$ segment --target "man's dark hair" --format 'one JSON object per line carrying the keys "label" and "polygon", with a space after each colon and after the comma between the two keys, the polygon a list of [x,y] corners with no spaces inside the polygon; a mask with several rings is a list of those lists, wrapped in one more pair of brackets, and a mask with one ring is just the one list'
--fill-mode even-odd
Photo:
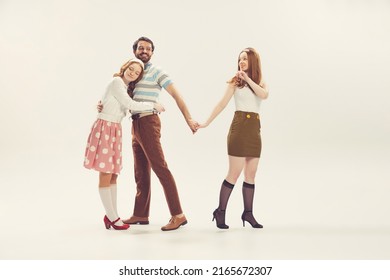
{"label": "man's dark hair", "polygon": [[145,41],[151,44],[152,46],[152,50],[154,53],[154,45],[151,39],[150,39],[146,37],[141,37],[135,41],[133,45],[133,49],[134,53],[137,49],[137,48],[139,41]]}

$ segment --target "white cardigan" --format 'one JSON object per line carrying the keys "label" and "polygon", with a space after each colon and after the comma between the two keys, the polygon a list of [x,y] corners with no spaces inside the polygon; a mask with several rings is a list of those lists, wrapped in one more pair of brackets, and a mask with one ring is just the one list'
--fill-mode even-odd
{"label": "white cardigan", "polygon": [[124,82],[121,77],[114,77],[111,82],[107,85],[105,93],[102,98],[103,110],[96,116],[100,119],[117,123],[120,123],[122,119],[126,116],[126,112],[129,110],[140,110],[138,111],[148,110],[152,111],[154,107],[154,104],[150,102],[136,102],[130,98],[127,92],[127,86]]}

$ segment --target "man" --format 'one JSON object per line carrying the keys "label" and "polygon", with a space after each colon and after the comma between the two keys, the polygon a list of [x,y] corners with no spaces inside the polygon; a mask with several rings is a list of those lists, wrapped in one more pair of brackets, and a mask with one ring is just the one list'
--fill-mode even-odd
{"label": "man", "polygon": [[[167,203],[172,217],[167,225],[160,228],[164,231],[175,230],[187,223],[187,219],[183,213],[180,202],[175,181],[166,163],[160,141],[160,131],[161,125],[159,116],[155,112],[141,111],[132,111],[132,132],[133,136],[132,145],[134,157],[134,170],[137,189],[133,214],[129,219],[122,221],[127,224],[149,224],[149,215],[151,191],[151,168],[157,176],[163,188]],[[154,44],[148,37],[141,37],[133,43],[133,51],[135,56],[144,62],[145,66],[143,78],[137,84],[133,92],[133,99],[136,101],[147,101],[156,102],[163,87],[175,100],[187,123],[193,133],[197,130],[199,124],[192,119],[188,109],[182,97],[167,74],[163,71],[150,63],[154,50]]]}

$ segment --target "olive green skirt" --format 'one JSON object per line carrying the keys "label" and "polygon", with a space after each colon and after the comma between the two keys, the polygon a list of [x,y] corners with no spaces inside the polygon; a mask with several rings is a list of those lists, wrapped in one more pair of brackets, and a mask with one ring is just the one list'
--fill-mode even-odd
{"label": "olive green skirt", "polygon": [[251,112],[236,111],[234,115],[233,121],[232,121],[227,139],[228,155],[232,156],[243,157],[255,157],[259,158],[261,153],[262,143],[261,144],[260,127],[261,129],[259,114]]}

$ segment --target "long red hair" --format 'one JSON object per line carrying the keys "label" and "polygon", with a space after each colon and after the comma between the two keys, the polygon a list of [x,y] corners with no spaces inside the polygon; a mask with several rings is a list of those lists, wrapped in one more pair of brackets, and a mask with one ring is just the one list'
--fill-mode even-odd
{"label": "long red hair", "polygon": [[117,73],[113,74],[113,77],[123,77],[126,70],[131,65],[135,63],[140,65],[141,67],[141,72],[139,76],[136,80],[129,83],[127,91],[130,97],[132,98],[133,96],[133,91],[135,87],[136,84],[142,79],[144,71],[142,65],[136,61],[129,60],[121,66],[120,71]]}
{"label": "long red hair", "polygon": [[[238,57],[237,64],[238,64],[238,68],[236,69],[240,70],[239,64],[240,56],[243,52],[246,52],[248,57],[248,68],[246,72],[249,78],[251,78],[255,83],[260,85],[262,79],[261,64],[260,57],[257,51],[253,48],[248,47],[241,51]],[[232,83],[236,86],[240,88],[244,87],[247,83],[245,81],[234,76],[234,77],[229,80],[228,83]]]}

